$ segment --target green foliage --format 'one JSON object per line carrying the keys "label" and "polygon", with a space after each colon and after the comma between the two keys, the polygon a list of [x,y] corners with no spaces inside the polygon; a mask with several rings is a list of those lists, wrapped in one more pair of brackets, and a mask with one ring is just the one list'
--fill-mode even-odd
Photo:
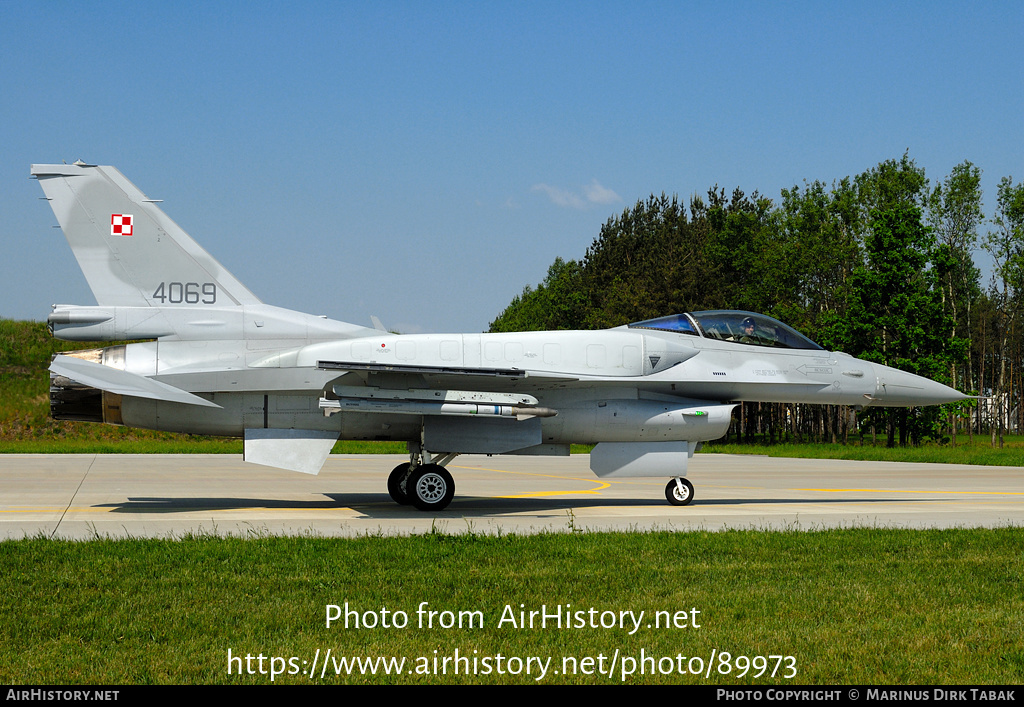
{"label": "green foliage", "polygon": [[870,435],[861,434],[859,439],[852,439],[846,444],[817,443],[805,441],[801,443],[770,443],[765,437],[743,444],[715,441],[704,444],[700,453],[753,454],[781,458],[836,459],[859,461],[913,463],[975,465],[980,466],[1021,466],[1021,461],[1024,456],[1024,436],[1007,436],[1005,447],[993,449],[986,439],[978,437],[972,442],[951,445],[948,441],[925,441],[917,445],[902,447],[887,447],[883,439],[877,446],[871,444]]}
{"label": "green foliage", "polygon": [[918,167],[907,152],[898,160],[885,160],[875,167],[857,176],[855,182],[858,203],[862,222],[870,222],[872,211],[883,211],[899,206],[911,206],[923,209],[928,196],[928,182],[923,169]]}
{"label": "green foliage", "polygon": [[[849,354],[941,381],[945,379],[951,360],[963,351],[952,344],[952,323],[943,308],[941,293],[936,286],[934,273],[926,269],[934,249],[934,240],[929,230],[922,224],[920,210],[909,201],[898,202],[886,209],[873,211],[869,234],[865,241],[866,262],[856,269],[852,279],[846,317],[843,326]],[[906,411],[870,411],[871,415],[899,416],[900,442],[906,444],[908,433],[914,440],[938,434],[935,424],[937,420],[934,410],[907,415]]]}
{"label": "green foliage", "polygon": [[934,241],[920,219],[920,212],[913,206],[901,205],[872,213],[871,232],[865,242],[866,262],[854,271],[851,296],[848,302],[848,339],[851,353],[877,362],[928,375],[933,367],[921,361],[921,355],[930,353],[938,347],[936,342],[940,338],[948,338],[949,328],[943,320],[941,302],[932,289],[929,274],[925,269]]}
{"label": "green foliage", "polygon": [[995,261],[995,273],[997,280],[994,286],[995,293],[1004,300],[1004,308],[1024,296],[1024,184],[1014,185],[1012,177],[1006,177],[1001,180],[998,188],[997,209],[993,222],[996,229],[988,234],[983,245]]}
{"label": "green foliage", "polygon": [[798,186],[782,190],[781,201],[776,217],[781,262],[776,277],[787,279],[792,301],[786,312],[778,302],[773,310],[781,320],[806,332],[816,332],[818,343],[828,347],[837,346],[829,337],[831,323],[844,311],[850,276],[861,260],[859,237],[861,230],[856,191],[850,178],[834,183],[830,191],[820,182],[808,183],[802,191]]}
{"label": "green foliage", "polygon": [[978,238],[977,230],[984,218],[980,183],[981,171],[968,160],[954,167],[949,176],[940,184],[935,187],[928,196],[929,222],[939,241],[949,247],[963,263],[963,267],[974,266],[970,261],[970,253]]}
{"label": "green foliage", "polygon": [[21,438],[49,439],[62,436],[70,429],[82,429],[73,427],[74,423],[58,423],[49,419],[49,381],[48,366],[53,356],[62,351],[91,348],[96,345],[60,341],[52,337],[44,323],[0,319],[0,400],[4,400],[0,412],[0,441]]}
{"label": "green foliage", "polygon": [[580,262],[556,260],[543,283],[535,288],[527,287],[490,326],[491,331],[607,328],[675,312],[721,308],[733,301],[771,313],[782,297],[772,294],[786,261],[774,246],[775,234],[768,226],[773,202],[754,193],[749,198],[737,189],[728,200],[718,187],[708,191],[707,201],[694,197],[688,211],[676,196],[653,195],[606,222]]}
{"label": "green foliage", "polygon": [[[978,238],[978,229],[984,218],[980,183],[981,171],[967,160],[955,167],[949,176],[932,190],[928,197],[928,220],[938,242],[933,261],[938,283],[942,290],[943,306],[953,323],[953,336],[961,340],[969,337],[973,315],[981,298],[980,273],[971,256]],[[973,390],[974,372],[971,363],[971,348],[964,347],[963,354],[951,363],[951,383],[954,387],[963,386]]]}
{"label": "green foliage", "polygon": [[550,267],[544,282],[534,289],[528,285],[490,325],[490,332],[500,332],[534,330],[585,329],[586,319],[586,306],[582,283],[582,269],[577,261],[564,261],[559,257]]}
{"label": "green foliage", "polygon": [[776,229],[772,228],[769,218],[773,205],[771,201],[760,196],[756,191],[748,197],[737,188],[727,202],[724,197],[724,191],[713,189],[709,193],[707,216],[709,231],[707,250],[709,272],[715,279],[716,298],[729,308],[771,313],[788,299],[787,285],[791,284],[785,268],[785,253],[779,246]]}
{"label": "green foliage", "polygon": [[709,279],[713,279],[715,268],[709,267],[706,251],[708,228],[699,214],[692,223],[676,195],[670,198],[664,194],[657,197],[653,195],[608,221],[587,251],[583,264],[583,279],[588,305],[587,328],[603,328],[654,317],[667,312],[684,311],[708,300]]}
{"label": "green foliage", "polygon": [[[1001,437],[1006,413],[1014,408],[1007,399],[1012,383],[1014,363],[1019,371],[1021,365],[1020,328],[1024,306],[1024,185],[1014,186],[1012,178],[1007,177],[1001,180],[998,191],[996,216],[993,220],[996,229],[989,233],[985,241],[985,248],[992,255],[995,265],[990,295],[994,315],[991,320],[993,347],[998,363],[998,373],[993,374],[991,387],[996,405],[997,426]],[[1020,412],[1021,403],[1018,395],[1017,409],[1018,420],[1024,420]],[[993,444],[996,444],[996,430],[993,429]]]}

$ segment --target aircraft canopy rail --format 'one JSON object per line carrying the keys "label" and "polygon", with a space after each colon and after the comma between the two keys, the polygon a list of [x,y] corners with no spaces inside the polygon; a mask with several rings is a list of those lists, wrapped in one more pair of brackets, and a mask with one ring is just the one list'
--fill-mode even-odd
{"label": "aircraft canopy rail", "polygon": [[630,324],[629,328],[644,328],[700,336],[706,338],[757,346],[812,350],[824,350],[820,346],[790,327],[768,316],[750,312],[730,310],[715,310],[671,315]]}
{"label": "aircraft canopy rail", "polygon": [[687,314],[676,314],[629,324],[628,328],[644,328],[660,330],[692,335],[696,336],[700,336],[694,323]]}

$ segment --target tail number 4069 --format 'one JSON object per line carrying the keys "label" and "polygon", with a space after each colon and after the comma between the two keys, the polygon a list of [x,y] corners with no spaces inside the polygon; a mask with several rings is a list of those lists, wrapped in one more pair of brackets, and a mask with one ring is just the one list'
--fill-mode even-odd
{"label": "tail number 4069", "polygon": [[161,303],[178,304],[216,304],[217,291],[215,283],[200,283],[190,282],[186,283],[176,282],[161,282],[153,294],[152,299]]}

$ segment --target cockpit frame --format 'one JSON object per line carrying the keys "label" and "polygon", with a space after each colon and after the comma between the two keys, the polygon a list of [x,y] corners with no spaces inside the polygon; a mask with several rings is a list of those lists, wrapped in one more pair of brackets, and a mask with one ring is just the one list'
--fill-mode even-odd
{"label": "cockpit frame", "polygon": [[737,310],[710,310],[670,315],[629,324],[629,328],[649,329],[698,336],[707,339],[757,346],[807,350],[824,350],[821,346],[780,321],[762,314]]}

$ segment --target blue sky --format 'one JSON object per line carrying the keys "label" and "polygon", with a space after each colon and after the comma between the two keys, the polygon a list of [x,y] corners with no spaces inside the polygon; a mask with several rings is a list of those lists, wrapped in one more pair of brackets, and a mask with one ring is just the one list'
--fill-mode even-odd
{"label": "blue sky", "polygon": [[713,184],[777,197],[783,187],[856,174],[907,151],[935,184],[966,158],[982,168],[986,211],[991,214],[1000,177],[1023,178],[1024,8],[1018,3],[588,2],[40,3],[0,2],[0,317],[44,319],[51,303],[94,303],[37,184],[27,179],[30,164],[77,160],[115,165],[265,302],[365,325],[374,314],[402,332],[482,331],[525,285],[538,283],[555,257],[581,258],[605,220],[652,193],[703,194]]}

